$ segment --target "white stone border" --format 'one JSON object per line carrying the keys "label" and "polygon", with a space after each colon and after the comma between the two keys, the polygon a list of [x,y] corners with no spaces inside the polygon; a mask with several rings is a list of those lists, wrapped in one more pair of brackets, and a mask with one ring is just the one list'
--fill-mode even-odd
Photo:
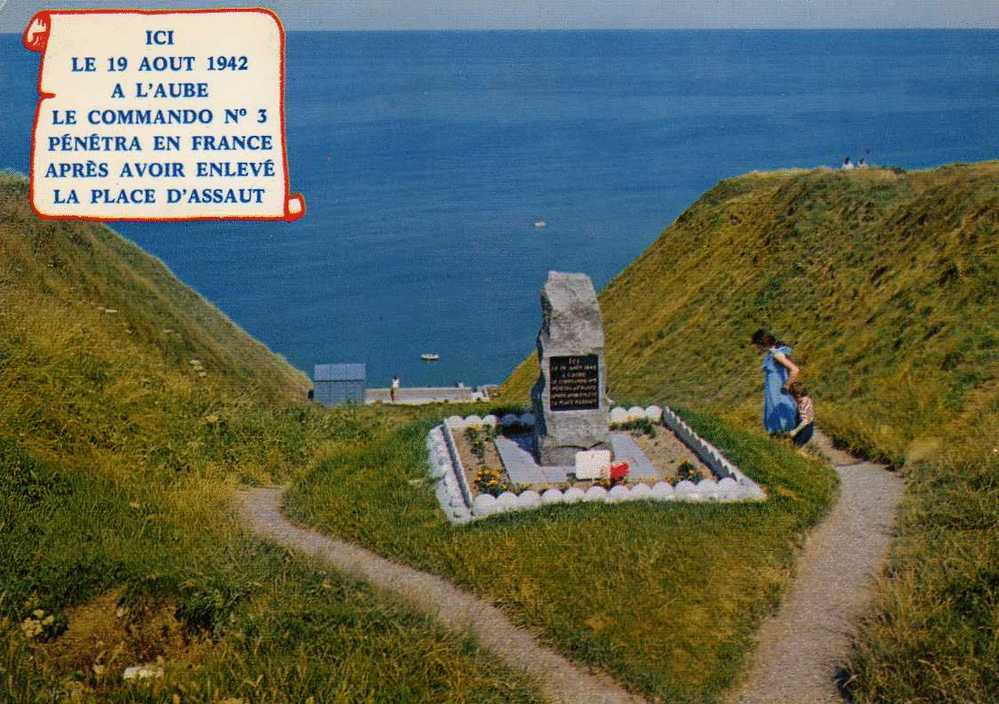
{"label": "white stone border", "polygon": [[563,491],[552,488],[541,493],[528,489],[518,494],[508,491],[497,497],[481,493],[473,501],[452,431],[468,428],[495,425],[534,427],[535,419],[531,413],[505,415],[501,418],[492,415],[463,417],[451,416],[430,431],[427,442],[431,478],[435,480],[435,495],[451,524],[461,525],[504,512],[526,510],[559,503],[597,502],[612,503],[640,500],[693,502],[707,501],[734,502],[765,500],[766,495],[760,486],[744,474],[715,447],[700,437],[672,409],[655,406],[626,408],[611,409],[609,421],[613,424],[645,419],[668,427],[708,466],[717,479],[703,479],[697,483],[682,481],[674,486],[664,481],[614,486],[609,492],[598,485],[585,490],[572,488]]}
{"label": "white stone border", "polygon": [[662,423],[673,430],[682,441],[703,461],[720,480],[733,479],[745,495],[741,498],[755,500],[762,500],[766,499],[766,494],[758,484],[748,477],[736,466],[727,459],[718,449],[695,433],[673,410],[668,407],[662,411]]}
{"label": "white stone border", "polygon": [[[472,502],[472,496],[470,488],[467,483],[466,475],[452,431],[452,424],[446,420],[442,427],[442,431],[457,484],[466,506],[470,506]],[[471,416],[465,419],[465,425],[460,427],[464,428],[473,427],[482,425],[481,419],[476,416]]]}

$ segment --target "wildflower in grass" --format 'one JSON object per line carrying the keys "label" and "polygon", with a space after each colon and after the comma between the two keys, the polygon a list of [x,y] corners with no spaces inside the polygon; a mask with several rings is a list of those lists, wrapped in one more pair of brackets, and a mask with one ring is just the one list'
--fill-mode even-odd
{"label": "wildflower in grass", "polygon": [[84,696],[89,690],[85,684],[81,682],[73,680],[65,680],[62,685],[65,691],[68,702],[80,702],[84,701]]}
{"label": "wildflower in grass", "polygon": [[33,640],[43,632],[43,627],[40,621],[34,618],[28,618],[21,622],[20,627],[25,638],[29,640]]}

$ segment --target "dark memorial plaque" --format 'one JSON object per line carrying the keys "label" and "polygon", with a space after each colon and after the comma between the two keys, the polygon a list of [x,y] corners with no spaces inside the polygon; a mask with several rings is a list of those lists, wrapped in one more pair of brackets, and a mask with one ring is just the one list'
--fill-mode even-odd
{"label": "dark memorial plaque", "polygon": [[594,410],[600,408],[599,387],[599,369],[598,354],[589,355],[553,356],[549,359],[550,380],[550,411]]}

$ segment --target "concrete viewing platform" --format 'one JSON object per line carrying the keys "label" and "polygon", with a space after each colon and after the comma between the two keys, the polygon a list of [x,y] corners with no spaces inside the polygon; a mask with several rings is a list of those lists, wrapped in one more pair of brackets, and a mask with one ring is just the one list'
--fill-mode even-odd
{"label": "concrete viewing platform", "polygon": [[451,386],[449,387],[402,387],[396,391],[396,400],[392,402],[389,388],[370,388],[365,390],[365,404],[379,403],[406,405],[418,405],[445,402],[465,402],[488,401],[490,397],[487,390],[482,387],[465,387]]}

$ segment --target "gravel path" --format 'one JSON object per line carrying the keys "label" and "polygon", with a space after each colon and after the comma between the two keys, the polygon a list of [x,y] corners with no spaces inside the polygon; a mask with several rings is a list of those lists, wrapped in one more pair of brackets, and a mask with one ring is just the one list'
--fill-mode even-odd
{"label": "gravel path", "polygon": [[866,462],[834,448],[826,436],[816,433],[814,443],[831,461],[840,478],[841,495],[828,516],[809,536],[798,562],[795,582],[776,615],[763,624],[758,636],[758,647],[745,683],[728,700],[734,704],[819,704],[844,702],[836,683],[838,669],[848,655],[855,617],[862,613],[870,595],[871,580],[879,571],[887,554],[893,529],[896,508],[904,487],[901,478],[881,465]]}
{"label": "gravel path", "polygon": [[[887,553],[894,524],[895,510],[903,492],[903,480],[880,464],[867,463],[834,448],[828,438],[818,432],[813,443],[829,458],[840,478],[840,496],[829,515],[809,536],[798,560],[796,580],[776,615],[761,626],[757,650],[744,684],[727,699],[732,704],[843,704],[836,682],[838,670],[849,651],[853,622],[869,601],[871,577],[877,574]],[[482,646],[538,681],[549,700],[571,704],[636,704],[645,701],[626,692],[605,676],[584,670],[552,650],[540,645],[529,632],[512,624],[501,611],[442,578],[395,563],[365,549],[291,524],[281,512],[282,488],[261,488],[239,492],[240,508],[246,522],[257,533],[286,547],[314,555],[340,570],[402,598],[456,632],[471,632]]]}
{"label": "gravel path", "polygon": [[356,545],[332,539],[317,532],[296,527],[285,518],[281,510],[282,488],[259,488],[240,492],[240,509],[245,520],[255,532],[285,547],[314,555],[338,569],[373,585],[379,589],[401,597],[422,611],[430,614],[454,631],[473,634],[480,645],[500,657],[510,666],[526,673],[539,682],[546,697],[552,701],[568,704],[638,704],[645,701],[626,692],[608,678],[583,670],[552,650],[538,644],[529,632],[512,624],[500,610],[457,588],[445,579],[392,562]]}

